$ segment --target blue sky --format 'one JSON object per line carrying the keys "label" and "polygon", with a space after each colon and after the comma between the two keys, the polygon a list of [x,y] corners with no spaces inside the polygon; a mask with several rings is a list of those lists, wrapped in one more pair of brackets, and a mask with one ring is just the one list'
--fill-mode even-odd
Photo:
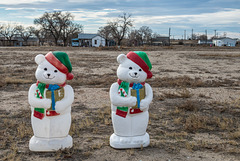
{"label": "blue sky", "polygon": [[33,25],[33,20],[40,17],[44,12],[61,11],[65,12],[66,11],[71,12],[74,16],[75,21],[83,25],[85,33],[96,33],[100,27],[106,25],[107,21],[112,20],[124,12],[131,14],[134,21],[134,29],[138,29],[142,26],[148,26],[156,33],[163,35],[168,35],[168,29],[171,28],[171,35],[175,38],[182,38],[184,34],[184,30],[186,30],[187,37],[191,35],[192,29],[195,34],[204,34],[206,29],[209,37],[209,38],[214,35],[214,30],[217,31],[218,36],[223,36],[224,32],[229,37],[236,38],[240,38],[240,0],[181,0],[133,0],[0,0],[0,23],[14,23],[26,25],[26,26]]}

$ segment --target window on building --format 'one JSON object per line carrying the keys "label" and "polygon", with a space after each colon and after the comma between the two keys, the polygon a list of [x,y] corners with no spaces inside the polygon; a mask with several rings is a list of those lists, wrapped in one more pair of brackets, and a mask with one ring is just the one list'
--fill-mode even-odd
{"label": "window on building", "polygon": [[95,40],[95,44],[97,44],[97,40]]}

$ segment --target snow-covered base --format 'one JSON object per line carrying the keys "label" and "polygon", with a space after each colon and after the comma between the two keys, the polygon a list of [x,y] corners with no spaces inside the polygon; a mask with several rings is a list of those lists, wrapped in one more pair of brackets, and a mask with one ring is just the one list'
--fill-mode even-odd
{"label": "snow-covered base", "polygon": [[117,149],[123,149],[132,148],[136,148],[147,147],[149,145],[150,141],[149,135],[147,132],[145,135],[139,136],[119,136],[113,133],[110,138],[110,146]]}
{"label": "snow-covered base", "polygon": [[33,136],[30,140],[29,145],[29,149],[32,151],[45,152],[56,151],[60,149],[69,148],[71,148],[73,143],[72,138],[69,134],[67,137],[61,138],[41,138]]}

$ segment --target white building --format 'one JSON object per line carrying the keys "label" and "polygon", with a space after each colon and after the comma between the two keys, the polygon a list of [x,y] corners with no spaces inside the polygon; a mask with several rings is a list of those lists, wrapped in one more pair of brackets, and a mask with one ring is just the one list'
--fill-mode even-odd
{"label": "white building", "polygon": [[72,46],[79,46],[90,47],[94,47],[105,46],[105,39],[101,36],[97,34],[86,34],[80,33],[79,35],[78,33],[78,38],[76,39],[72,39]]}
{"label": "white building", "polygon": [[237,39],[234,39],[226,37],[221,37],[223,38],[216,38],[212,40],[214,45],[217,46],[236,46],[236,43]]}
{"label": "white building", "polygon": [[206,40],[208,41],[204,40],[198,40],[198,44],[202,45],[203,44],[209,44],[209,45],[213,44],[212,40]]}

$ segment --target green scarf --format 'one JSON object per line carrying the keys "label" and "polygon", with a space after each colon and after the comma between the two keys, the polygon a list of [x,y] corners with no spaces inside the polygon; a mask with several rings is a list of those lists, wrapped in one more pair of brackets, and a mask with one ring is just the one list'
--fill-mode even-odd
{"label": "green scarf", "polygon": [[[129,83],[127,82],[122,81],[120,85],[119,86],[118,91],[120,88],[124,89],[127,94],[128,94],[129,88]],[[117,107],[117,109],[121,111],[128,112],[128,107]],[[120,96],[125,97],[123,93],[123,91],[119,91],[121,92],[120,95]]]}
{"label": "green scarf", "polygon": [[[44,98],[44,91],[46,87],[46,84],[42,83],[39,82],[37,87],[37,91],[38,89],[41,94],[42,98]],[[34,108],[34,110],[43,114],[44,114],[44,108]],[[37,96],[35,97],[40,98],[40,94],[37,92],[36,91]]]}

